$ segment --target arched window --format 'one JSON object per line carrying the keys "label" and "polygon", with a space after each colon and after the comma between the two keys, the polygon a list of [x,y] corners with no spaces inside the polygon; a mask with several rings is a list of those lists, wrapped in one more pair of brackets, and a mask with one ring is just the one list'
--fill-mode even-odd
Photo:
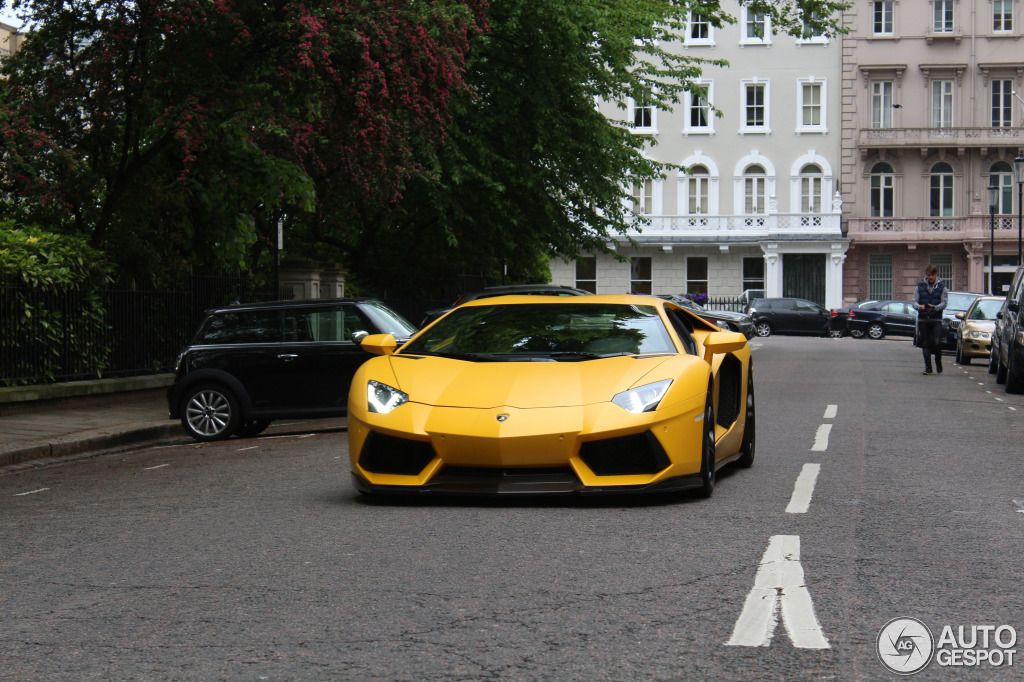
{"label": "arched window", "polygon": [[871,186],[870,197],[872,217],[894,217],[894,198],[895,192],[894,188],[895,176],[891,164],[880,162],[872,166],[870,180]]}
{"label": "arched window", "polygon": [[953,217],[953,169],[947,162],[941,162],[933,165],[930,172],[930,216]]}
{"label": "arched window", "polygon": [[1005,215],[1013,213],[1013,170],[1009,163],[1001,161],[992,165],[989,178],[989,185],[997,187],[1000,189],[996,207],[996,213]]}
{"label": "arched window", "polygon": [[690,174],[685,181],[687,202],[686,215],[709,214],[709,201],[710,173],[705,165],[697,165],[690,168]]}
{"label": "arched window", "polygon": [[816,164],[807,164],[800,170],[800,184],[801,190],[800,209],[801,213],[822,213],[823,179],[822,169]]}
{"label": "arched window", "polygon": [[744,173],[744,214],[766,214],[766,173],[762,165],[754,164],[747,167]]}

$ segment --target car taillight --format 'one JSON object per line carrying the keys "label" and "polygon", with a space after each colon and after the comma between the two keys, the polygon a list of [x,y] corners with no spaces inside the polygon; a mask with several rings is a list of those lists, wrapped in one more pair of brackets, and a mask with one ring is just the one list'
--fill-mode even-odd
{"label": "car taillight", "polygon": [[833,317],[838,316],[838,311],[834,310],[831,311],[831,316]]}
{"label": "car taillight", "polygon": [[858,318],[857,317],[857,315],[851,310],[849,313],[848,317],[854,319]]}

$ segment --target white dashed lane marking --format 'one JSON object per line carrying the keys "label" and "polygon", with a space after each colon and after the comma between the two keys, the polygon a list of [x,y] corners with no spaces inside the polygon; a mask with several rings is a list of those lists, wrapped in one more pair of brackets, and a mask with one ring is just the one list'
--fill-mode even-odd
{"label": "white dashed lane marking", "polygon": [[820,471],[820,464],[814,463],[806,463],[803,467],[797,479],[789,504],[786,509],[786,513],[805,513],[808,511],[817,478]]}

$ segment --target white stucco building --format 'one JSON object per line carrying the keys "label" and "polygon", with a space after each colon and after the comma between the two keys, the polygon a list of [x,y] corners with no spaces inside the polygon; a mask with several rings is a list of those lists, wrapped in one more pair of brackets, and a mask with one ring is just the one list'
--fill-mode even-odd
{"label": "white stucco building", "polygon": [[[653,159],[684,165],[690,173],[671,171],[666,179],[633,187],[633,207],[651,222],[631,237],[639,244],[633,248],[624,237],[613,245],[629,262],[621,262],[607,255],[552,262],[552,281],[608,293],[672,294],[705,292],[713,296],[735,296],[747,289],[765,289],[768,296],[800,296],[831,307],[842,304],[843,260],[849,244],[841,232],[839,187],[841,60],[838,40],[773,34],[766,20],[734,3],[724,3],[740,20],[719,30],[694,15],[675,48],[700,57],[729,60],[730,67],[706,67],[700,81],[708,97],[690,96],[670,114],[627,102],[627,123],[634,133],[658,142],[648,150]],[[601,108],[611,118],[622,118],[622,111],[610,105]],[[717,118],[710,107],[722,111]]]}

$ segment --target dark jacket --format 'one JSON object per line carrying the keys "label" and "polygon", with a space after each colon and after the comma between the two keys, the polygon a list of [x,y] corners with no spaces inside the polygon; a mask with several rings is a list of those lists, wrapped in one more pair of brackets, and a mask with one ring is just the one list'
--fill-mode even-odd
{"label": "dark jacket", "polygon": [[[927,280],[921,280],[917,286],[917,294],[915,300],[915,306],[919,311],[919,319],[942,319],[942,311],[946,306],[945,287],[944,282],[940,279],[936,278],[934,286],[929,291],[929,286]],[[925,304],[933,306],[931,309],[924,309]]]}

